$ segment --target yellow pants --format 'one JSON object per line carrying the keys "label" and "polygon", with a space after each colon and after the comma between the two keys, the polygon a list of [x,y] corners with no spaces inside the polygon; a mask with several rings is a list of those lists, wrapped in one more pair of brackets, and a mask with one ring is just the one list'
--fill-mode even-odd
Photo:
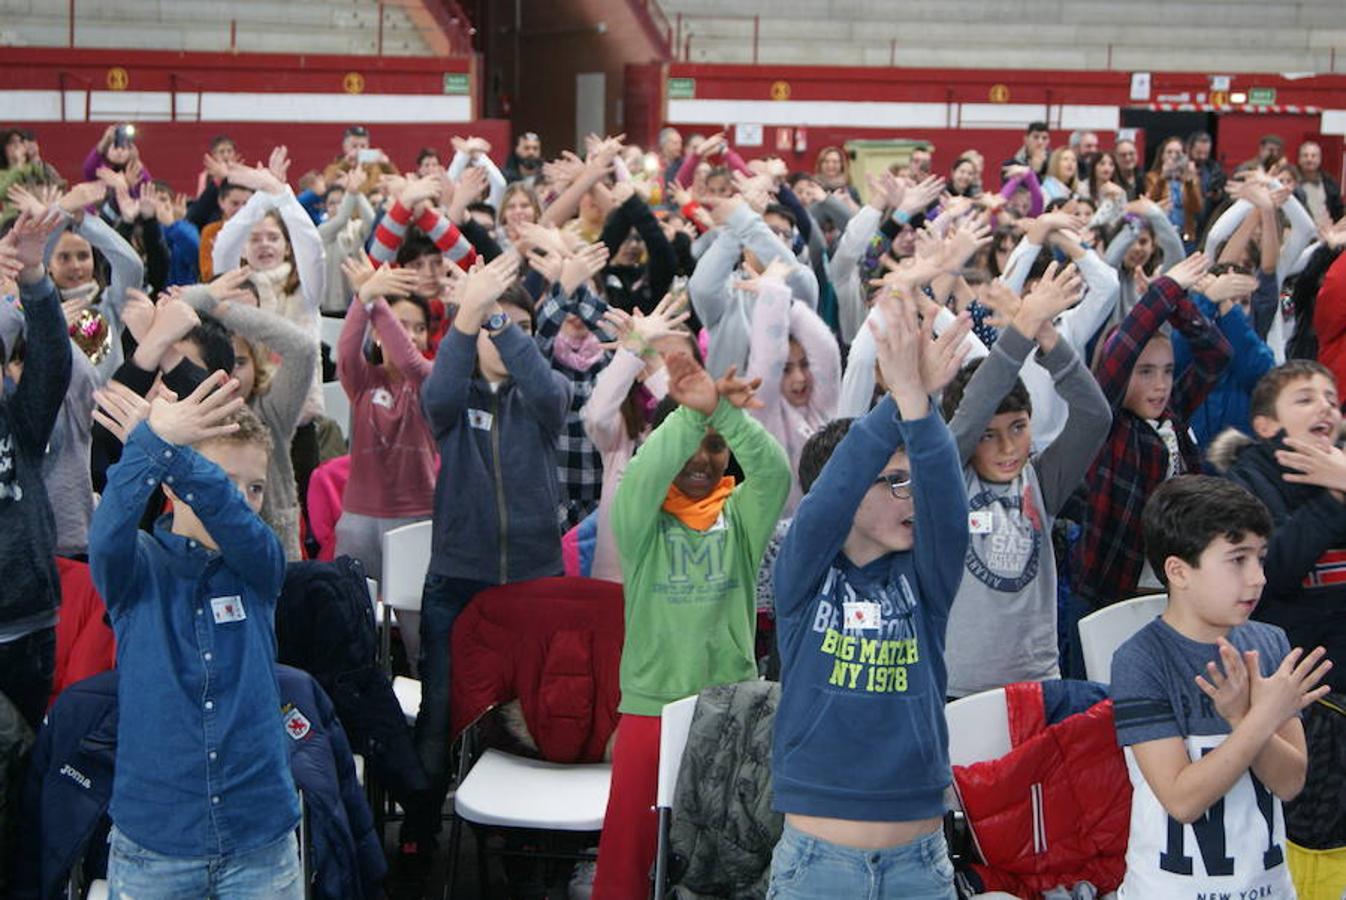
{"label": "yellow pants", "polygon": [[1287,860],[1299,900],[1343,900],[1346,896],[1346,847],[1327,850],[1310,850],[1287,841]]}

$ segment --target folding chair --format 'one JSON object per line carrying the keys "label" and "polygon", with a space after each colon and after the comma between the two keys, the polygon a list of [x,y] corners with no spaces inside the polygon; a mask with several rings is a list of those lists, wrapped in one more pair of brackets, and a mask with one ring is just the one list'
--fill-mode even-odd
{"label": "folding chair", "polygon": [[1156,594],[1129,599],[1106,607],[1081,619],[1078,624],[1087,679],[1109,685],[1112,658],[1118,648],[1129,638],[1163,612],[1167,602],[1167,594]]}
{"label": "folding chair", "polygon": [[658,818],[658,834],[655,870],[654,898],[663,898],[667,890],[671,815],[680,768],[696,707],[698,696],[694,695],[665,705],[661,714],[660,746],[656,806]]}
{"label": "folding chair", "polygon": [[[606,811],[612,766],[606,762],[561,763],[519,756],[493,748],[479,749],[478,723],[485,712],[515,698],[527,702],[519,688],[550,676],[543,647],[559,633],[571,642],[576,631],[587,632],[584,642],[594,655],[593,683],[584,689],[594,691],[593,723],[584,744],[566,746],[578,758],[594,758],[593,748],[615,724],[624,611],[620,584],[573,577],[542,579],[490,588],[478,595],[456,621],[452,646],[451,711],[455,732],[461,735],[457,785],[453,798],[448,865],[444,884],[446,897],[453,897],[462,824],[574,834],[601,832]],[[495,668],[501,652],[482,639],[483,632],[499,628],[502,621],[518,622],[512,665]],[[549,848],[543,851],[491,850],[493,855],[581,861],[594,859],[593,852]],[[485,836],[478,835],[477,848],[480,896],[490,898]],[[471,693],[485,681],[492,686],[491,698]],[[535,735],[542,755],[549,746],[545,733]],[[575,677],[573,670],[554,674],[567,679]]]}
{"label": "folding chair", "polygon": [[[1012,746],[1008,723],[1006,696],[1003,687],[958,699],[946,705],[945,713],[949,736],[950,765],[964,766],[985,760],[997,759],[1010,751]],[[946,791],[946,805],[949,810],[946,820],[946,836],[952,857],[962,859],[958,854],[962,843],[954,838],[964,826],[965,818],[962,805],[954,785]]]}
{"label": "folding chair", "polygon": [[320,319],[320,330],[321,342],[329,347],[331,360],[335,363],[338,357],[338,351],[339,337],[344,325],[344,318],[324,315]]}
{"label": "folding chair", "polygon": [[[421,596],[431,557],[432,522],[427,520],[391,530],[383,535],[383,557],[380,583],[382,588],[381,648],[380,653],[386,670],[391,674],[391,614],[395,611],[420,612]],[[414,723],[420,706],[421,686],[419,681],[401,676],[393,678],[393,688],[408,723]]]}
{"label": "folding chair", "polygon": [[350,436],[350,423],[351,411],[349,399],[339,382],[328,382],[321,385],[321,390],[325,413],[339,428],[343,437],[349,440]]}

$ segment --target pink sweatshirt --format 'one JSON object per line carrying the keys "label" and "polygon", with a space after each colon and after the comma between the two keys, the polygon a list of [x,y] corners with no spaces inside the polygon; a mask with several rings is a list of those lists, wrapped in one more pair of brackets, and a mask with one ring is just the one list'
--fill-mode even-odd
{"label": "pink sweatshirt", "polygon": [[[748,410],[777,440],[787,452],[791,464],[792,486],[782,516],[791,516],[802,495],[798,481],[798,465],[803,445],[812,434],[836,416],[841,384],[841,363],[838,345],[828,327],[806,304],[793,302],[789,286],[773,279],[764,282],[753,304],[747,378],[762,377],[762,382],[756,396],[764,404],[762,408]],[[801,408],[790,404],[782,392],[782,376],[788,360],[790,336],[799,342],[804,351],[814,383],[809,403]]]}
{"label": "pink sweatshirt", "polygon": [[[620,412],[621,406],[645,365],[645,360],[628,350],[620,349],[596,379],[591,396],[580,413],[587,434],[602,456],[603,478],[598,513],[597,537],[590,577],[622,583],[623,577],[610,519],[612,502],[625,468],[648,433],[648,428],[635,440],[630,438]],[[643,383],[656,399],[663,399],[667,390],[667,374],[661,367]]]}
{"label": "pink sweatshirt", "polygon": [[[343,499],[343,509],[356,514],[384,518],[431,516],[439,461],[435,441],[421,409],[419,389],[432,370],[432,363],[423,357],[401,327],[384,298],[379,297],[368,312],[357,298],[348,310],[338,342],[338,377],[351,403],[351,468]],[[382,367],[367,362],[362,351],[365,329],[371,318],[385,355],[393,361],[404,377],[394,381]]]}

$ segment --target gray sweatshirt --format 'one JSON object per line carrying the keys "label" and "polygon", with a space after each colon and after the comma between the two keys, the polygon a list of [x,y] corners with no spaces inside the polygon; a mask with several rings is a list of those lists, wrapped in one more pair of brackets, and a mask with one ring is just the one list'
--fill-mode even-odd
{"label": "gray sweatshirt", "polygon": [[1059,677],[1056,623],[1056,564],[1051,537],[1053,519],[1084,476],[1112,424],[1109,406],[1095,380],[1065,340],[1060,340],[1049,354],[1035,354],[1069,408],[1069,418],[1059,437],[1007,484],[983,480],[970,461],[981,437],[1035,344],[1012,327],[1006,328],[969,383],[950,425],[964,468],[969,504],[969,542],[964,575],[950,613],[945,656],[949,696],[963,696],[1018,681],[1035,681]]}
{"label": "gray sweatshirt", "polygon": [[[352,293],[341,268],[342,263],[357,252],[363,253],[365,241],[374,225],[375,211],[365,196],[358,191],[347,191],[335,215],[317,226],[324,250],[323,263],[326,271],[320,312],[336,315],[344,315],[350,303]],[[358,205],[360,213],[359,220],[353,220],[352,216]]]}
{"label": "gray sweatshirt", "polygon": [[818,295],[817,277],[809,267],[798,263],[764,223],[761,216],[745,205],[734,212],[711,246],[700,259],[688,284],[692,305],[710,337],[706,367],[712,376],[719,378],[730,365],[736,365],[740,373],[745,371],[748,363],[750,340],[750,322],[749,307],[753,298],[733,286],[734,274],[743,250],[750,249],[764,267],[777,257],[795,262],[785,280],[795,300],[802,301],[816,311]]}
{"label": "gray sweatshirt", "polygon": [[279,355],[283,363],[272,375],[267,391],[249,397],[248,404],[270,431],[274,446],[271,454],[261,516],[282,541],[288,562],[301,559],[299,531],[300,510],[297,485],[290,454],[290,447],[309,389],[319,350],[316,338],[278,313],[236,303],[218,306],[206,287],[200,286],[186,291],[183,299],[197,310],[214,316],[232,332]]}
{"label": "gray sweatshirt", "polygon": [[88,548],[88,531],[94,507],[90,465],[94,401],[93,394],[98,382],[95,368],[86,356],[72,343],[70,382],[49,441],[43,468],[43,478],[56,522],[56,554],[63,556],[85,555]]}

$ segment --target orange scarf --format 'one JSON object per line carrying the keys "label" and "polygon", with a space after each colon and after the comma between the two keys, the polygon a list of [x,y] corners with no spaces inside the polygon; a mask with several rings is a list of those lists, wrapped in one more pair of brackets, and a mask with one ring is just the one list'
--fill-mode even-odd
{"label": "orange scarf", "polygon": [[692,499],[674,485],[670,486],[661,508],[675,517],[688,527],[698,531],[706,531],[716,522],[726,501],[733,491],[735,484],[734,476],[725,476],[707,496],[699,500]]}

